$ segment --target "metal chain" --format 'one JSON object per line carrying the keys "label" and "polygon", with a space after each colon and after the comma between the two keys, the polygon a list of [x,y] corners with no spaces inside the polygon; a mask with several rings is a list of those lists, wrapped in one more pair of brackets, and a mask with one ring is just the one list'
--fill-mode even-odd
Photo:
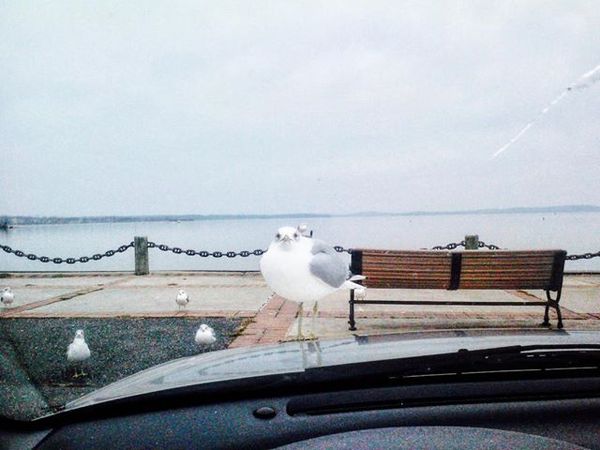
{"label": "metal chain", "polygon": [[596,257],[600,257],[600,251],[599,251],[595,253],[590,253],[590,252],[582,254],[576,255],[568,255],[566,256],[566,260],[571,260],[590,259]]}
{"label": "metal chain", "polygon": [[487,248],[491,250],[499,250],[500,248],[500,247],[493,244],[487,244],[481,241],[480,240],[478,244],[479,248]]}
{"label": "metal chain", "polygon": [[60,264],[64,263],[69,264],[82,263],[86,263],[90,261],[97,261],[105,257],[111,257],[118,253],[122,253],[134,246],[133,242],[128,243],[130,244],[122,245],[116,249],[107,251],[102,254],[98,253],[91,256],[84,256],[77,258],[70,257],[64,258],[56,257],[52,258],[45,256],[40,256],[30,253],[26,253],[20,250],[13,250],[10,246],[0,245],[0,249],[8,253],[12,253],[19,257],[24,257],[31,261],[38,260],[43,263],[47,263],[51,262],[55,264]]}
{"label": "metal chain", "polygon": [[[465,247],[466,245],[465,241],[463,239],[463,241],[455,243],[450,243],[444,246],[436,246],[432,247],[432,250],[453,250],[460,246]],[[478,247],[481,248],[487,248],[491,250],[498,250],[501,248],[493,244],[487,244],[483,241],[479,241],[478,243]]]}
{"label": "metal chain", "polygon": [[340,253],[347,252],[345,253],[351,254],[353,253],[353,249],[345,249],[344,247],[340,246],[334,246],[333,249]]}
{"label": "metal chain", "polygon": [[432,250],[453,250],[460,246],[465,246],[465,242],[463,239],[463,241],[456,243],[450,243],[444,246],[436,246],[432,247]]}
{"label": "metal chain", "polygon": [[190,256],[211,257],[220,258],[224,256],[230,258],[239,256],[243,257],[254,256],[259,256],[265,253],[267,250],[258,249],[251,251],[239,251],[241,252],[229,251],[224,252],[218,251],[211,252],[205,251],[198,251],[190,249],[184,250],[178,247],[170,247],[164,244],[159,244],[149,241],[148,244],[148,248],[157,248],[162,251],[169,251],[178,254],[184,254]]}
{"label": "metal chain", "polygon": [[[251,251],[242,251],[238,252],[232,251],[223,252],[219,251],[210,252],[206,251],[198,251],[191,249],[185,250],[178,247],[170,247],[164,244],[159,244],[149,241],[147,246],[150,248],[157,248],[162,251],[169,251],[178,254],[184,254],[189,256],[212,257],[220,258],[224,256],[231,258],[239,256],[243,257],[254,256],[259,256],[264,254],[267,250],[258,249]],[[341,246],[336,246],[332,247],[339,253],[346,252],[350,254],[352,253],[352,249],[346,249]]]}
{"label": "metal chain", "polygon": [[[116,249],[107,251],[103,253],[98,253],[91,256],[84,256],[77,258],[62,258],[58,257],[52,258],[45,256],[39,256],[31,253],[27,253],[20,250],[14,250],[8,246],[0,244],[0,248],[7,253],[15,254],[18,257],[24,257],[32,261],[37,260],[43,263],[67,264],[84,263],[91,261],[97,261],[106,257],[111,257],[118,253],[122,253],[135,246],[133,241],[128,244],[122,245]],[[258,249],[251,251],[244,250],[239,252],[231,251],[222,252],[218,251],[211,252],[207,251],[199,251],[191,249],[184,250],[178,247],[171,247],[167,245],[148,241],[148,248],[157,248],[162,251],[169,251],[175,254],[184,254],[190,256],[199,256],[204,258],[209,257],[220,258],[224,256],[228,258],[240,257],[259,256],[264,254],[266,250]],[[600,257],[600,251],[593,253],[590,252],[577,255],[567,255],[565,260],[570,260],[591,259],[596,257]],[[465,240],[454,243],[450,243],[444,246],[437,246],[431,248],[434,250],[453,250],[460,246],[465,247]],[[491,250],[497,250],[501,248],[498,246],[479,241],[478,248],[487,248]],[[334,246],[335,251],[341,253],[345,252],[349,254],[353,254],[353,249],[347,249],[341,246]]]}

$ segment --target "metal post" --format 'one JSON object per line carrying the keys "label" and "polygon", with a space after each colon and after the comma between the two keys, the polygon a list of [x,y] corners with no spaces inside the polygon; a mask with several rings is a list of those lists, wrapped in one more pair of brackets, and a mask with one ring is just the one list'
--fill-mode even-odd
{"label": "metal post", "polygon": [[135,258],[135,275],[148,275],[149,273],[148,237],[141,237],[137,236],[134,238]]}
{"label": "metal post", "polygon": [[479,247],[479,239],[478,235],[466,235],[465,238],[465,249],[468,250],[477,250]]}

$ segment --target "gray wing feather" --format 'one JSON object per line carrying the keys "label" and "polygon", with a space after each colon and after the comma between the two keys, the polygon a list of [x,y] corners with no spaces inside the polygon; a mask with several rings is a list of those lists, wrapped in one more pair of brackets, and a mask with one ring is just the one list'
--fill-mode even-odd
{"label": "gray wing feather", "polygon": [[344,261],[332,247],[322,241],[314,240],[312,250],[313,257],[310,263],[310,272],[317,277],[332,287],[339,287],[347,280],[349,273],[348,267]]}

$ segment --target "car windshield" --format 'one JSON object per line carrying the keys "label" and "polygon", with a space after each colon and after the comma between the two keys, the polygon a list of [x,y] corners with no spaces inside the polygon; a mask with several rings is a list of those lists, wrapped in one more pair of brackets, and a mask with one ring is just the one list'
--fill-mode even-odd
{"label": "car windshield", "polygon": [[600,93],[600,10],[595,2],[360,1],[338,2],[56,2],[7,1],[0,5],[0,369],[0,417],[29,421],[81,405],[160,389],[300,371],[319,366],[391,359],[409,355],[398,342],[430,339],[411,354],[457,351],[451,339],[483,332],[492,346],[508,345],[500,337],[518,334],[509,343],[559,344],[558,334],[600,330],[600,190],[598,186]]}

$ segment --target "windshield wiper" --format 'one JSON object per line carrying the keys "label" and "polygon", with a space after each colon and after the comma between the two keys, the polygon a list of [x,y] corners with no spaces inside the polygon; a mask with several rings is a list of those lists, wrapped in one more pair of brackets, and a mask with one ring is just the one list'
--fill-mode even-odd
{"label": "windshield wiper", "polygon": [[478,374],[486,374],[506,372],[576,370],[595,371],[600,370],[600,344],[547,344],[549,345],[518,345],[474,350],[462,349],[455,352],[422,356],[365,362],[324,367],[309,368],[304,372],[308,382],[326,382],[335,380],[361,380],[361,383],[384,379],[393,380],[428,376]]}

